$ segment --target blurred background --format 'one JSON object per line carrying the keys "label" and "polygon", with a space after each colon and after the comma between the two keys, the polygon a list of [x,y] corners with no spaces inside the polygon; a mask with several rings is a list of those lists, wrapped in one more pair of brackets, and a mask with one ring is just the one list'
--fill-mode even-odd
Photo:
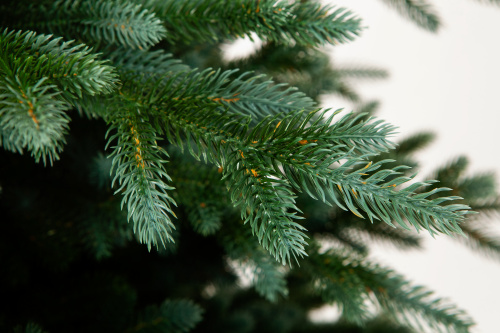
{"label": "blurred background", "polygon": [[[353,81],[353,85],[364,100],[377,100],[381,103],[376,115],[400,128],[396,138],[402,138],[420,131],[429,130],[437,135],[435,141],[416,155],[421,164],[420,173],[426,175],[460,155],[465,155],[470,159],[469,173],[493,171],[500,176],[500,127],[500,46],[498,37],[500,32],[500,7],[469,0],[446,0],[432,1],[443,23],[442,28],[435,34],[423,30],[401,16],[381,1],[369,0],[337,0],[324,2],[348,8],[362,19],[366,28],[362,35],[353,42],[330,48],[334,64],[371,66],[386,69],[389,73],[389,78],[382,80]],[[477,332],[499,332],[497,316],[500,310],[500,265],[498,261],[473,252],[445,236],[435,238],[427,237],[425,243],[425,251],[399,251],[381,246],[373,246],[371,256],[379,262],[389,265],[419,284],[423,284],[436,291],[440,296],[447,297],[464,309],[478,322]],[[324,96],[322,106],[336,108],[352,108],[348,101],[332,96]]]}

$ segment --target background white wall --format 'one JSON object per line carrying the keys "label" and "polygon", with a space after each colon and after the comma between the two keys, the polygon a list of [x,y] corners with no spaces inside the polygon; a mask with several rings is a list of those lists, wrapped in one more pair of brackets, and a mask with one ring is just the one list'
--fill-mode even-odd
{"label": "background white wall", "polygon": [[[422,166],[422,174],[428,174],[437,167],[462,154],[470,157],[470,171],[495,171],[500,177],[500,7],[482,4],[472,0],[445,0],[433,1],[445,25],[437,34],[429,33],[417,27],[380,1],[372,0],[330,0],[325,2],[348,8],[362,18],[366,29],[354,42],[332,48],[333,61],[340,65],[371,65],[387,69],[390,73],[390,78],[383,81],[362,82],[355,87],[365,100],[376,99],[382,103],[377,116],[399,127],[399,138],[423,130],[430,130],[438,134],[437,140],[428,148],[417,156]],[[464,246],[442,235],[434,239],[426,239],[424,252],[400,252],[380,246],[375,246],[372,257],[378,261],[394,268],[419,284],[425,285],[451,300],[467,311],[478,323],[476,332],[492,333],[499,332],[498,316],[500,312],[500,261],[486,258],[469,250]],[[349,103],[337,98],[325,97],[323,106],[333,108],[350,107]],[[496,222],[500,227],[500,216]]]}

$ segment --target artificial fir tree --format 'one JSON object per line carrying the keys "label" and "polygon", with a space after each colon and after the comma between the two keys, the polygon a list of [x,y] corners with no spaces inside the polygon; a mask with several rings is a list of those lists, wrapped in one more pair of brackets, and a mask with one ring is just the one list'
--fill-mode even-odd
{"label": "artificial fir tree", "polygon": [[[395,145],[389,139],[395,127],[371,117],[378,104],[364,103],[348,83],[347,77],[385,77],[385,71],[369,68],[334,67],[319,46],[352,41],[362,30],[361,21],[346,9],[325,6],[313,1],[198,0],[112,0],[41,1],[17,0],[0,4],[0,108],[2,237],[0,255],[2,260],[0,330],[24,332],[406,332],[425,326],[440,332],[467,332],[473,323],[466,314],[388,268],[366,259],[371,238],[391,243],[401,249],[418,248],[421,240],[408,229],[449,234],[493,256],[500,254],[500,244],[469,210],[493,212],[499,209],[493,174],[463,177],[467,162],[462,156],[436,172],[438,181],[414,182],[411,167],[417,166],[412,154],[433,140],[428,132],[411,136]],[[221,56],[221,43],[253,33],[265,42],[262,48],[242,61],[224,62]],[[440,20],[425,1],[391,1],[385,1],[424,28],[435,32]],[[336,93],[360,104],[358,110],[343,116],[319,107],[316,100],[323,93]],[[343,313],[339,323],[317,325],[308,319],[308,312],[325,304],[337,304]],[[236,276],[243,271],[251,281],[251,288],[242,287]]]}

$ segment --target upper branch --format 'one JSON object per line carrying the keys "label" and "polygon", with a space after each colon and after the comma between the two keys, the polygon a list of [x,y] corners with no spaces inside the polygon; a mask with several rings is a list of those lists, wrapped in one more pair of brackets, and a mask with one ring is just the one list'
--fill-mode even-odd
{"label": "upper branch", "polygon": [[222,0],[210,2],[192,0],[188,1],[181,1],[171,0],[163,1],[149,0],[145,6],[153,9],[165,23],[167,30],[167,40],[173,43],[178,42],[186,43],[195,42],[219,42],[224,40],[246,35],[251,37],[253,31],[262,39],[286,44],[295,43],[312,46],[341,43],[352,40],[361,31],[360,20],[356,18],[348,11],[342,8],[333,10],[329,7],[322,7],[319,3],[309,2],[234,0]]}

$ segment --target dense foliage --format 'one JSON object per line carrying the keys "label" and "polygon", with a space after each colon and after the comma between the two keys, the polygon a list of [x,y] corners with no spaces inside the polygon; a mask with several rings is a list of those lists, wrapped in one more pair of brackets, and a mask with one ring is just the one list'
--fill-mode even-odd
{"label": "dense foliage", "polygon": [[[0,7],[0,146],[2,232],[0,255],[3,264],[0,293],[5,307],[0,312],[0,330],[22,332],[216,332],[405,332],[426,327],[438,332],[468,332],[474,321],[463,312],[390,269],[366,259],[371,239],[395,244],[400,249],[418,248],[421,240],[411,230],[427,230],[431,235],[454,234],[477,250],[499,257],[500,241],[487,233],[475,212],[496,212],[499,208],[494,174],[464,175],[468,160],[462,156],[436,172],[435,181],[413,182],[414,153],[432,141],[432,134],[420,133],[395,144],[391,140],[395,127],[371,116],[378,104],[364,102],[349,85],[350,77],[384,78],[385,71],[372,68],[335,68],[319,46],[353,41],[363,30],[361,20],[346,9],[310,1],[196,0],[40,0],[5,1]],[[430,32],[439,28],[439,18],[425,1],[385,1]],[[245,35],[263,40],[263,47],[243,60],[223,61],[221,44]],[[359,104],[358,109],[349,113],[319,108],[317,101],[321,94],[336,93]],[[336,324],[311,323],[308,312],[327,304],[336,304],[343,314]],[[250,287],[241,284],[241,274],[249,281]]]}

